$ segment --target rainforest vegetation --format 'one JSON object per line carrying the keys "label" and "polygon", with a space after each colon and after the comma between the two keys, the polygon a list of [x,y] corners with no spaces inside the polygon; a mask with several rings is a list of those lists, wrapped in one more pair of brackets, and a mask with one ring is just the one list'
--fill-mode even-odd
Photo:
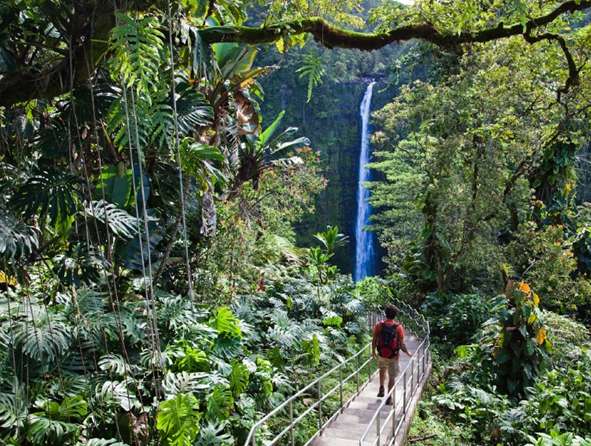
{"label": "rainforest vegetation", "polygon": [[[433,370],[410,429],[409,443],[420,445],[591,445],[591,149],[591,0],[370,0],[156,0],[0,0],[0,445],[175,446],[242,446],[255,422],[316,377],[355,354],[370,341],[366,315],[393,301],[413,306],[430,321]],[[379,96],[373,115],[371,203],[375,209],[370,230],[376,232],[383,256],[381,275],[353,283],[350,272],[355,181],[358,129],[350,125],[369,79],[376,79]],[[291,444],[304,445],[339,402],[336,394],[325,402],[324,413],[302,417]],[[289,413],[262,423],[256,445],[286,428]],[[290,409],[305,413],[312,395]],[[344,97],[355,103],[353,112],[341,104]],[[374,370],[371,361],[360,377],[366,379]]]}

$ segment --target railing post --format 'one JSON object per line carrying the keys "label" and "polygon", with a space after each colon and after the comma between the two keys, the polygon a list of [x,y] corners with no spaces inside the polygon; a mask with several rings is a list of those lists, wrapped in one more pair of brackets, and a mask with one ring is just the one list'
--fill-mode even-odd
{"label": "railing post", "polygon": [[317,384],[318,404],[318,429],[320,430],[322,426],[322,398],[321,385],[321,381],[319,380]]}
{"label": "railing post", "polygon": [[293,400],[290,400],[289,407],[290,426],[291,426],[290,430],[290,434],[291,446],[295,446],[295,442],[293,420],[294,413],[293,410]]}
{"label": "railing post", "polygon": [[416,384],[416,389],[418,389],[421,379],[420,381],[420,371],[419,367],[420,363],[419,358],[417,355],[416,361],[417,373]]}
{"label": "railing post", "polygon": [[359,375],[361,372],[360,359],[361,355],[360,353],[357,357],[356,377],[356,385],[357,393],[361,392],[360,391],[360,379]]}
{"label": "railing post", "polygon": [[342,368],[339,368],[339,390],[340,404],[340,408],[341,414],[343,411],[343,385]]}
{"label": "railing post", "polygon": [[417,357],[417,382],[420,383],[422,379],[421,368],[421,356],[422,348],[424,347],[421,346],[417,351],[416,353]]}
{"label": "railing post", "polygon": [[380,413],[378,413],[378,415],[376,419],[376,424],[377,442],[377,446],[381,446],[381,424]]}
{"label": "railing post", "polygon": [[411,395],[410,395],[412,398],[412,391],[414,388],[414,377],[415,379],[414,367],[415,357],[411,357],[409,365],[411,370],[411,378],[410,383]]}
{"label": "railing post", "polygon": [[426,348],[427,350],[426,343],[423,345],[422,358],[421,356],[422,368],[422,374],[424,377],[426,368],[425,365]]}
{"label": "railing post", "polygon": [[396,419],[396,386],[394,386],[393,391],[391,396],[392,400],[393,413],[392,438],[396,439],[395,438],[396,434],[396,428],[397,424]]}
{"label": "railing post", "polygon": [[406,414],[407,396],[407,380],[406,373],[407,375],[407,371],[406,368],[403,374],[403,413]]}
{"label": "railing post", "polygon": [[252,446],[256,446],[256,428],[253,428],[252,434],[251,441]]}

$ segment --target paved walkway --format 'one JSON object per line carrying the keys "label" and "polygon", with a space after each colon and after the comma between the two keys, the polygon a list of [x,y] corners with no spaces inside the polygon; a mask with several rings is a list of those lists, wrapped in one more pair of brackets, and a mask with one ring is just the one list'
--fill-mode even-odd
{"label": "paved walkway", "polygon": [[[315,446],[359,446],[361,438],[377,409],[381,399],[376,396],[378,392],[379,384],[378,373],[372,379],[361,392],[343,411],[335,420],[328,425],[322,433],[311,445]],[[388,445],[391,440],[395,425],[405,415],[405,420],[400,429],[393,444],[397,446],[403,444],[413,415],[416,404],[420,398],[424,382],[420,383],[412,401],[407,406],[407,413],[403,414],[403,397],[404,389],[402,379],[396,387],[396,415],[389,420],[389,426],[383,430],[380,445]],[[367,446],[378,444],[376,426],[375,422],[363,445]],[[414,354],[420,342],[411,334],[406,340],[407,347]],[[381,411],[380,416],[382,425],[394,407],[386,404]],[[401,375],[411,359],[405,354],[401,352],[400,369]],[[406,385],[408,399],[412,395],[410,375],[410,369]],[[425,380],[430,375],[426,374]]]}

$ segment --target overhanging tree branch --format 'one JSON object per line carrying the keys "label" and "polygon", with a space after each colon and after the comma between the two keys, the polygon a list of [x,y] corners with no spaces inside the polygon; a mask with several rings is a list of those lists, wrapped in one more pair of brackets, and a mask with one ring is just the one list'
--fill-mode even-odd
{"label": "overhanging tree branch", "polygon": [[[317,42],[329,48],[348,48],[372,51],[396,42],[420,39],[445,47],[451,47],[466,43],[482,43],[504,38],[521,35],[531,38],[533,31],[549,24],[564,14],[581,11],[591,7],[591,0],[570,0],[564,2],[547,14],[530,20],[525,24],[519,23],[507,27],[502,23],[493,28],[473,32],[449,33],[438,30],[431,24],[427,23],[402,26],[383,33],[368,33],[352,31],[333,25],[321,18],[316,17],[279,23],[261,27],[237,26],[206,27],[200,30],[200,35],[206,43],[233,42],[251,44],[272,43],[288,35],[310,33]],[[0,77],[0,106],[6,106],[36,98],[49,98],[68,92],[70,83],[69,61],[67,57],[40,72],[31,72],[30,67],[24,66]],[[73,50],[73,63],[72,84],[76,86],[82,84],[93,74],[99,57],[105,51],[110,31],[115,24],[114,12],[110,1],[102,2],[96,13],[96,25],[93,33],[84,37]],[[554,34],[566,53],[572,80],[572,60],[563,38]],[[94,54],[94,59],[87,63],[88,54]],[[91,44],[95,47],[90,52]],[[537,38],[548,34],[540,34]]]}
{"label": "overhanging tree branch", "polygon": [[518,23],[507,27],[502,23],[495,27],[479,31],[455,33],[448,33],[437,30],[433,25],[427,23],[403,26],[381,33],[366,33],[347,30],[333,25],[321,18],[315,17],[270,25],[262,27],[236,26],[224,26],[207,28],[200,31],[202,37],[207,43],[236,42],[254,44],[275,42],[285,35],[290,35],[306,33],[311,34],[318,43],[330,48],[349,48],[372,51],[393,43],[415,39],[421,39],[442,46],[453,46],[465,43],[482,43],[504,38],[521,35],[551,23],[563,14],[584,10],[591,7],[591,0],[571,0],[563,3],[546,15],[531,19],[524,24]]}
{"label": "overhanging tree branch", "polygon": [[580,69],[578,68],[563,36],[552,33],[543,33],[538,35],[532,36],[529,28],[524,35],[524,39],[531,44],[545,40],[550,41],[554,41],[558,43],[567,61],[568,69],[568,76],[564,86],[558,89],[557,96],[558,94],[558,102],[561,102],[561,96],[569,91],[570,88],[579,84],[579,75]]}

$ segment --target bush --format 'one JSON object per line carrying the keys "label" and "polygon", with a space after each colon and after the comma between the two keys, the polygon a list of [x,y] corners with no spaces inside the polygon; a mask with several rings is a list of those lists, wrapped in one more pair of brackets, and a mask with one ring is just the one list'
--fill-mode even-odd
{"label": "bush", "polygon": [[451,342],[456,345],[469,343],[484,321],[491,317],[497,311],[501,302],[499,298],[492,299],[477,293],[469,294],[452,294],[434,293],[428,295],[421,309],[430,322],[432,335],[438,337],[443,341]]}
{"label": "bush", "polygon": [[391,301],[393,297],[393,293],[384,280],[377,277],[368,277],[357,283],[355,290],[355,294],[361,299],[368,309],[381,310],[385,304]]}
{"label": "bush", "polygon": [[572,362],[577,360],[581,352],[581,346],[589,345],[591,341],[589,334],[589,330],[582,324],[568,317],[557,314],[550,311],[542,311],[543,319],[548,331],[548,335],[553,345],[551,356],[552,363],[556,366],[564,366]]}
{"label": "bush", "polygon": [[442,393],[433,397],[433,401],[439,408],[448,412],[456,423],[463,425],[465,430],[469,431],[473,440],[478,444],[495,444],[500,436],[498,428],[498,420],[509,406],[509,401],[505,396],[496,394],[474,386],[469,385],[459,381],[454,381],[447,387],[441,386]]}
{"label": "bush", "polygon": [[540,433],[537,437],[530,437],[529,442],[526,446],[591,446],[591,438],[583,438],[575,435],[570,432],[561,433],[557,431],[553,431],[549,434]]}
{"label": "bush", "polygon": [[[414,418],[413,418],[409,433],[409,443],[425,446],[465,446],[470,437],[470,433],[461,426],[451,422],[442,417],[438,416],[437,411],[433,410],[433,404],[423,400],[419,402],[418,409]],[[419,442],[416,440],[423,439]]]}
{"label": "bush", "polygon": [[[527,389],[527,395],[528,399],[521,402],[519,407],[507,413],[503,429],[508,438],[516,444],[522,444],[533,434],[537,432],[550,433],[557,430],[583,436],[588,435],[591,430],[591,353],[587,350],[580,354],[577,360],[569,367],[560,367],[547,371],[540,376],[533,387]],[[553,443],[539,443],[543,444],[555,444]]]}
{"label": "bush", "polygon": [[[522,278],[532,285],[542,297],[543,307],[560,313],[567,314],[581,313],[590,304],[591,292],[591,284],[586,277],[577,273],[577,261],[572,248],[572,240],[565,237],[565,228],[560,225],[547,226],[541,231],[535,224],[531,223],[521,226],[516,240],[509,244],[507,248],[507,254],[516,272],[522,274]],[[579,314],[585,318],[589,315]]]}

